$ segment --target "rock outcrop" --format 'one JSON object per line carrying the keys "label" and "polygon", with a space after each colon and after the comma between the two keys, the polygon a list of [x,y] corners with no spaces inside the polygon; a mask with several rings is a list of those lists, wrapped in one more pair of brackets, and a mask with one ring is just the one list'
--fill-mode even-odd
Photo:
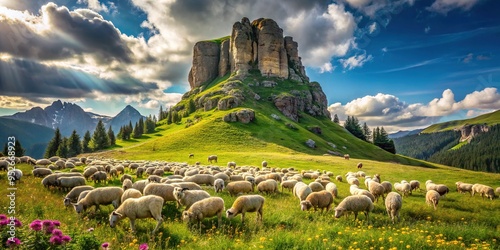
{"label": "rock outcrop", "polygon": [[192,89],[200,86],[204,83],[212,80],[216,78],[219,74],[220,48],[220,46],[216,43],[208,41],[202,41],[195,44],[193,51],[193,62],[192,67],[189,73],[188,80]]}
{"label": "rock outcrop", "polygon": [[246,124],[252,122],[255,118],[255,111],[251,109],[242,109],[235,112],[232,112],[224,116],[223,120],[226,122],[240,122]]}
{"label": "rock outcrop", "polygon": [[475,137],[481,133],[487,132],[489,131],[489,127],[487,125],[483,124],[475,124],[473,125],[465,125],[459,129],[461,133],[461,136],[460,141],[467,141],[469,142]]}

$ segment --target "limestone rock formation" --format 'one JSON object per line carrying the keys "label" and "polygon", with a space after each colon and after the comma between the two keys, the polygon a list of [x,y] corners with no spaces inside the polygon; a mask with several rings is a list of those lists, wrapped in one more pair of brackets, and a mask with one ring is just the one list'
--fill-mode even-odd
{"label": "limestone rock formation", "polygon": [[254,27],[256,39],[258,43],[257,46],[257,59],[258,67],[262,74],[268,76],[284,78],[288,78],[288,60],[285,48],[283,36],[283,31],[274,20],[270,19],[261,18],[252,22],[252,26]]}
{"label": "limestone rock formation", "polygon": [[189,73],[188,79],[192,89],[200,86],[204,83],[212,80],[219,75],[219,65],[220,49],[218,44],[211,42],[207,41],[203,41],[195,44],[193,52],[193,62],[192,67]]}
{"label": "limestone rock formation", "polygon": [[483,124],[476,124],[474,125],[465,125],[459,129],[461,133],[461,136],[460,141],[467,141],[469,142],[475,137],[481,133],[487,132],[489,131],[489,127],[487,125]]}
{"label": "limestone rock formation", "polygon": [[226,122],[238,122],[238,121],[245,124],[249,123],[255,119],[255,111],[251,109],[242,109],[235,112],[232,112],[224,116],[223,120]]}

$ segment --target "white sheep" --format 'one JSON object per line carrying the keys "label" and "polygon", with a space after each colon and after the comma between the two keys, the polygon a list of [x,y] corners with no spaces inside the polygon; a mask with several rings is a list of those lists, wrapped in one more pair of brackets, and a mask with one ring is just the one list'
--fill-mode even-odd
{"label": "white sheep", "polygon": [[400,219],[400,210],[402,207],[402,199],[401,195],[395,192],[391,192],[386,196],[385,203],[386,210],[394,225],[395,221],[396,216],[399,222]]}
{"label": "white sheep", "polygon": [[460,182],[456,182],[456,187],[458,192],[461,193],[465,194],[465,192],[469,192],[469,193],[472,197],[472,192],[473,184],[465,183],[458,181]]}
{"label": "white sheep", "polygon": [[337,181],[342,182],[343,180],[342,176],[341,175],[337,175],[335,178]]}
{"label": "white sheep", "polygon": [[411,190],[410,195],[412,192],[413,191],[419,189],[420,191],[420,182],[417,180],[411,180],[410,182]]}
{"label": "white sheep", "polygon": [[236,163],[233,161],[229,162],[227,164],[228,169],[229,168],[236,168]]}
{"label": "white sheep", "polygon": [[211,155],[209,156],[208,156],[207,160],[210,164],[211,163],[214,161],[216,163],[217,163],[217,159],[218,159],[217,155]]}
{"label": "white sheep", "polygon": [[291,192],[294,187],[296,183],[297,185],[297,180],[288,180],[281,182],[282,193],[284,188],[285,190],[285,188],[289,190],[289,192],[290,190]]}
{"label": "white sheep", "polygon": [[53,173],[53,171],[47,168],[39,168],[32,170],[32,173],[34,177],[45,177]]}
{"label": "white sheep", "polygon": [[411,190],[411,187],[409,183],[407,182],[402,183],[396,182],[394,185],[395,190],[403,194],[403,196],[408,196]]}
{"label": "white sheep", "polygon": [[325,190],[331,193],[333,197],[333,198],[337,198],[338,196],[338,190],[336,184],[335,184],[332,182],[331,182],[326,185]]}
{"label": "white sheep", "polygon": [[92,166],[87,168],[86,168],[83,174],[83,175],[85,179],[89,179],[94,173],[98,172],[98,169],[96,167]]}
{"label": "white sheep", "polygon": [[263,207],[265,200],[264,196],[258,195],[244,195],[238,197],[233,203],[231,208],[226,211],[226,218],[231,219],[241,213],[242,217],[241,221],[244,223],[245,215],[246,212],[257,212],[256,221],[262,221],[263,217]]}
{"label": "white sheep", "polygon": [[427,180],[425,184],[426,184],[426,191],[433,190],[437,191],[441,196],[442,196],[446,195],[449,191],[449,189],[446,185],[440,184],[436,184],[431,180]]}
{"label": "white sheep", "polygon": [[226,174],[222,172],[215,174],[214,177],[216,179],[221,179],[226,183],[227,183],[231,180],[230,179],[229,175]]}
{"label": "white sheep", "polygon": [[493,188],[482,184],[474,184],[472,188],[472,195],[474,195],[476,193],[480,193],[482,198],[484,199],[484,197],[489,198],[491,201],[495,196]]}
{"label": "white sheep", "polygon": [[264,192],[267,194],[274,193],[278,191],[278,182],[273,179],[268,179],[262,182],[257,185],[257,190],[260,192]]}
{"label": "white sheep", "polygon": [[11,182],[15,182],[20,181],[23,175],[22,171],[21,170],[16,168],[17,169],[15,169],[8,171],[8,180]]}
{"label": "white sheep", "polygon": [[80,213],[84,211],[91,206],[95,206],[95,211],[100,210],[99,205],[107,205],[112,204],[116,208],[119,206],[123,192],[123,189],[119,187],[99,187],[101,188],[96,188],[90,191],[89,192],[86,197],[79,201],[75,204],[73,204],[76,212]]}
{"label": "white sheep", "polygon": [[223,179],[216,179],[214,182],[214,188],[216,193],[222,192],[225,186],[224,181]]}
{"label": "white sheep", "polygon": [[438,203],[439,203],[440,195],[437,191],[430,189],[432,190],[428,190],[426,194],[426,203],[430,206],[432,205],[436,211],[437,207]]}
{"label": "white sheep", "polygon": [[384,188],[385,189],[385,193],[387,194],[391,192],[392,192],[392,185],[391,183],[387,181],[383,181],[381,184]]}
{"label": "white sheep", "polygon": [[204,185],[213,186],[213,182],[215,181],[215,177],[213,175],[209,174],[196,174],[196,175],[184,177],[183,180],[185,182],[193,182],[199,185]]}
{"label": "white sheep", "polygon": [[266,168],[268,166],[268,162],[266,161],[262,161],[261,166],[263,167],[261,168]]}
{"label": "white sheep", "polygon": [[306,184],[302,182],[299,182],[294,186],[293,191],[293,195],[299,199],[301,201],[305,200],[310,193],[312,193],[312,191],[310,187]]}
{"label": "white sheep", "polygon": [[72,202],[77,202],[78,200],[78,198],[83,191],[95,189],[91,186],[85,185],[87,186],[79,186],[72,188],[70,192],[66,195],[63,201],[63,202],[66,207],[70,206]]}
{"label": "white sheep", "polygon": [[325,207],[327,212],[331,209],[330,208],[331,204],[333,204],[333,195],[329,192],[325,190],[322,190],[322,191],[310,193],[306,198],[306,199],[300,202],[302,212],[308,210],[313,207],[315,212],[318,208],[324,211]]}
{"label": "white sheep", "polygon": [[500,187],[498,187],[495,189],[495,193],[498,193],[496,194],[500,195]]}
{"label": "white sheep", "polygon": [[125,179],[123,182],[122,187],[125,192],[128,189],[132,188],[133,184],[131,180],[129,179]]}
{"label": "white sheep", "polygon": [[324,186],[321,183],[317,182],[313,182],[309,183],[309,185],[310,189],[311,187],[312,192],[318,192],[324,190]]}
{"label": "white sheep", "polygon": [[370,181],[368,186],[369,186],[368,188],[370,192],[371,193],[373,194],[375,198],[375,202],[378,202],[378,199],[381,195],[383,200],[384,198],[385,200],[384,193],[385,195],[385,190],[384,186],[383,186],[379,183],[374,181]]}
{"label": "white sheep", "polygon": [[125,180],[128,179],[131,181],[133,181],[132,178],[133,177],[128,174],[125,174],[121,176],[120,181],[122,183],[124,183]]}
{"label": "white sheep", "polygon": [[65,190],[70,190],[75,187],[79,186],[83,186],[87,183],[85,183],[85,178],[80,176],[72,176],[70,177],[59,177],[57,180],[57,184],[60,190],[67,191]]}
{"label": "white sheep", "polygon": [[111,213],[109,221],[112,228],[116,226],[119,221],[124,218],[129,218],[131,228],[134,233],[136,232],[135,225],[135,219],[154,218],[157,222],[156,228],[152,231],[153,235],[160,227],[163,220],[161,213],[164,200],[160,197],[152,195],[138,198],[132,198],[128,199],[122,204],[116,210]]}
{"label": "white sheep", "polygon": [[192,223],[193,221],[197,221],[199,225],[200,233],[201,231],[201,223],[204,218],[210,218],[216,216],[218,217],[218,227],[220,228],[221,225],[222,215],[225,209],[224,204],[224,200],[219,197],[211,197],[195,202],[188,210],[183,211],[182,217],[185,222]]}
{"label": "white sheep", "polygon": [[142,193],[138,190],[132,188],[128,188],[130,189],[125,190],[122,195],[121,198],[121,203],[122,203],[126,200],[130,198],[138,198],[142,197]]}
{"label": "white sheep", "polygon": [[142,193],[144,193],[144,190],[146,186],[148,183],[148,181],[146,180],[139,180],[141,181],[137,181],[132,184],[132,188],[139,190]]}
{"label": "white sheep", "polygon": [[171,183],[172,186],[177,187],[183,188],[191,190],[204,190],[199,185],[193,182],[174,182],[176,183]]}
{"label": "white sheep", "polygon": [[93,180],[95,184],[96,183],[99,183],[103,181],[104,181],[105,185],[107,180],[107,175],[105,171],[98,171],[96,172],[90,176],[90,180]]}
{"label": "white sheep", "polygon": [[181,206],[186,206],[185,210],[187,210],[196,202],[206,198],[210,197],[209,193],[203,190],[189,190],[177,187],[175,187],[173,191],[173,195],[177,201],[178,205]]}
{"label": "white sheep", "polygon": [[160,183],[162,179],[162,177],[157,175],[151,174],[153,175],[149,175],[147,180],[148,180],[149,183]]}
{"label": "white sheep", "polygon": [[142,177],[146,170],[144,167],[138,167],[136,170],[136,177],[138,178],[142,178]]}
{"label": "white sheep", "polygon": [[359,186],[359,180],[355,177],[353,177],[349,178],[348,176],[347,181],[349,185],[355,185]]}
{"label": "white sheep", "polygon": [[143,193],[144,196],[149,195],[155,195],[159,196],[163,198],[164,202],[173,201],[173,202],[177,202],[173,194],[174,186],[169,184],[159,183],[150,183],[145,186]]}
{"label": "white sheep", "polygon": [[254,192],[254,189],[253,184],[247,181],[234,181],[236,182],[231,182],[227,184],[226,189],[229,192],[230,196],[235,196],[241,193],[247,193]]}
{"label": "white sheep", "polygon": [[374,209],[374,205],[371,199],[364,195],[352,195],[354,196],[349,196],[343,199],[337,207],[335,207],[335,217],[338,218],[347,212],[353,212],[355,216],[354,219],[355,221],[357,218],[358,212],[363,212],[366,216],[366,220],[369,220],[369,213]]}

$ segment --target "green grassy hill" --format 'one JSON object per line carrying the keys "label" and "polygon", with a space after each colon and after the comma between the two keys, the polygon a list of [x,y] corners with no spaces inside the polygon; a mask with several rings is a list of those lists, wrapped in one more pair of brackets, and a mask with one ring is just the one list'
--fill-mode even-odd
{"label": "green grassy hill", "polygon": [[[183,114],[187,110],[190,100],[200,104],[200,100],[229,98],[221,92],[230,81],[232,85],[238,85],[230,91],[236,91],[244,96],[244,101],[236,108],[223,111],[215,109],[205,111],[200,107],[194,112],[185,117],[178,123],[167,124],[165,120],[161,121],[156,133],[144,136],[138,140],[126,141],[118,141],[119,146],[112,151],[104,153],[112,157],[127,157],[137,159],[153,159],[183,161],[190,153],[207,156],[211,154],[217,154],[220,158],[229,160],[243,154],[249,156],[242,159],[242,164],[254,164],[265,159],[264,155],[281,154],[297,154],[320,155],[335,152],[341,155],[348,154],[352,157],[417,165],[426,165],[421,162],[388,153],[372,144],[358,139],[353,136],[342,127],[332,122],[326,117],[315,117],[303,112],[299,114],[299,121],[295,122],[286,117],[276,108],[271,100],[273,96],[287,94],[295,90],[303,91],[315,87],[317,83],[301,84],[288,80],[272,79],[279,83],[274,88],[258,87],[251,83],[266,80],[258,74],[251,75],[243,80],[230,80],[228,76],[217,79],[203,87],[202,92],[196,89],[185,94],[183,99],[171,109]],[[255,112],[255,120],[247,124],[223,121],[224,115],[245,108],[252,108]],[[316,148],[310,148],[304,143],[309,139],[315,140]],[[312,128],[321,129],[321,134],[312,132]],[[280,119],[271,118],[272,114],[278,115]],[[259,101],[254,98],[255,94],[260,96]]]}
{"label": "green grassy hill", "polygon": [[469,119],[451,121],[442,123],[434,124],[428,127],[421,132],[423,133],[432,133],[439,132],[456,129],[461,127],[465,125],[478,124],[494,125],[500,123],[500,110],[479,116]]}

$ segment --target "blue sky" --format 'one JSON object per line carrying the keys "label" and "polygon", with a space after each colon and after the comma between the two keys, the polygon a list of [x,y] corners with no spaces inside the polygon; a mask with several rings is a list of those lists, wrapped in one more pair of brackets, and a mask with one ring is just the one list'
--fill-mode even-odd
{"label": "blue sky", "polygon": [[79,104],[86,110],[113,116],[129,103],[145,114],[156,114],[160,106],[174,105],[189,88],[187,77],[192,58],[192,47],[196,41],[230,35],[232,24],[245,16],[251,20],[261,17],[273,18],[283,28],[284,34],[293,36],[299,45],[299,53],[311,80],[319,82],[328,98],[329,110],[343,120],[348,115],[353,115],[370,126],[384,126],[389,132],[424,127],[434,122],[465,118],[500,109],[500,17],[496,12],[500,7],[500,2],[492,0],[349,0],[327,1],[323,0],[303,1],[299,0],[279,1],[262,0],[250,1],[212,1],[82,0],[26,1],[0,0],[0,32],[6,35],[0,36],[0,115],[10,114],[37,106],[46,106],[58,99]]}

